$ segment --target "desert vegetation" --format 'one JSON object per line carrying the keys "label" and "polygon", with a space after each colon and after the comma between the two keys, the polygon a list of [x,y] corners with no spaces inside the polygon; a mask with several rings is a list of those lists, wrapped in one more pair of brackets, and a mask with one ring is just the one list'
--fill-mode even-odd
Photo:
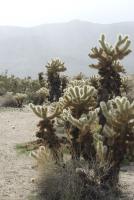
{"label": "desert vegetation", "polygon": [[90,77],[86,77],[81,73],[70,78],[60,74],[68,69],[60,59],[53,59],[46,64],[46,72],[39,72],[37,81],[29,77],[22,79],[10,76],[6,73],[0,76],[0,106],[12,106],[20,108],[27,104],[33,112],[40,120],[37,125],[38,130],[35,134],[35,139],[32,141],[27,141],[19,146],[31,152],[31,156],[36,159],[37,165],[36,167],[39,172],[37,184],[37,190],[36,199],[45,200],[83,200],[120,199],[122,194],[120,186],[120,173],[122,165],[127,161],[129,162],[134,161],[134,101],[128,90],[132,90],[129,84],[125,69],[121,62],[127,55],[131,53],[130,42],[128,36],[119,35],[114,45],[109,44],[105,39],[105,35],[101,35],[99,42],[99,47],[92,48],[89,54],[89,57],[98,61],[94,64],[89,64],[89,67],[96,69],[98,74]]}

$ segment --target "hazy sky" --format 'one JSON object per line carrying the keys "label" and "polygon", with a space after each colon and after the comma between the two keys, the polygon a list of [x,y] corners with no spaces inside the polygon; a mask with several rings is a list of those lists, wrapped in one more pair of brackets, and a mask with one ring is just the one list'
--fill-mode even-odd
{"label": "hazy sky", "polygon": [[0,0],[0,25],[7,25],[28,26],[32,26],[46,23],[63,22],[69,21],[74,19],[87,20],[91,22],[105,23],[109,23],[125,21],[134,21],[134,0]]}

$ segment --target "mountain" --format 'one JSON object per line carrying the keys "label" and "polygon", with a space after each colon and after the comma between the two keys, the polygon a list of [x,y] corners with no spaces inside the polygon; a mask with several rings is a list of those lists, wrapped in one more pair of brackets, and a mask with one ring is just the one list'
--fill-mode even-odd
{"label": "mountain", "polygon": [[[89,64],[94,62],[94,60],[91,60],[88,56],[90,49],[98,44],[98,40],[101,33],[105,33],[107,40],[112,43],[115,42],[117,35],[121,33],[129,35],[130,39],[132,42],[131,47],[134,51],[134,22],[124,22],[112,24],[103,24],[91,23],[87,21],[74,20],[67,23],[47,24],[28,28],[20,27],[4,26],[0,26],[0,72],[2,72],[6,69],[11,73],[20,76],[25,76],[29,75],[33,76],[37,76],[37,73],[45,69],[45,65],[51,58],[56,57],[60,57],[65,63],[69,74],[72,75],[80,72],[81,71],[86,74],[94,73],[94,71],[88,67]],[[134,53],[132,52],[123,62],[128,73],[134,73],[133,61],[134,59]]]}

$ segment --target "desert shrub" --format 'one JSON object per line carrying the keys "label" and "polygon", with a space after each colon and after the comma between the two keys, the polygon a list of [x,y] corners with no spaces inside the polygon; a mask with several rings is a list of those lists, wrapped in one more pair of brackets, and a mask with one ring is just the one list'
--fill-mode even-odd
{"label": "desert shrub", "polygon": [[16,95],[14,95],[14,97],[17,103],[17,107],[22,107],[24,102],[25,99],[26,101],[27,95],[26,94],[20,93],[16,93]]}
{"label": "desert shrub", "polygon": [[2,95],[6,93],[7,92],[13,92],[14,96],[17,93],[23,93],[27,94],[28,97],[29,95],[29,103],[30,101],[30,95],[28,94],[33,93],[34,93],[38,90],[39,90],[41,86],[40,87],[39,81],[38,79],[34,80],[30,78],[32,77],[20,78],[16,77],[13,75],[9,76],[6,72],[5,74],[1,74],[0,77],[0,95]]}
{"label": "desert shrub", "polygon": [[6,90],[5,89],[1,87],[0,90],[0,96],[2,96],[6,94]]}
{"label": "desert shrub", "polygon": [[29,103],[33,103],[35,105],[42,105],[44,102],[44,97],[42,97],[35,92],[36,93],[28,93],[28,97],[27,102]]}
{"label": "desert shrub", "polygon": [[4,87],[4,82],[2,81],[0,81],[0,96],[4,95],[5,93],[6,95],[6,89]]}
{"label": "desert shrub", "polygon": [[1,96],[0,99],[0,106],[3,107],[17,107],[17,103],[15,99],[12,95],[8,94],[7,95]]}
{"label": "desert shrub", "polygon": [[112,189],[110,188],[105,189],[99,182],[98,176],[96,176],[96,168],[98,167],[96,163],[92,162],[91,162],[89,167],[89,163],[82,160],[80,161],[71,161],[61,162],[61,163],[57,165],[53,159],[49,150],[50,149],[48,149],[44,147],[40,147],[40,149],[35,153],[33,153],[33,157],[36,158],[37,162],[38,162],[38,166],[40,169],[40,175],[38,181],[38,198],[36,199],[45,200],[99,200],[104,200],[108,199],[111,200],[116,199],[115,195],[112,193]]}

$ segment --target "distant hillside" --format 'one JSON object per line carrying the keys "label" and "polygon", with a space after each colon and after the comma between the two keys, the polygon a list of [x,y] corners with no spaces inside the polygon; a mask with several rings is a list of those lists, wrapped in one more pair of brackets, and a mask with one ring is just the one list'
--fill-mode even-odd
{"label": "distant hillside", "polygon": [[[2,26],[0,28],[0,73],[6,69],[11,73],[21,76],[31,75],[34,76],[40,71],[44,70],[44,66],[48,60],[54,57],[59,57],[65,62],[68,69],[68,74],[73,74],[77,73],[81,71],[87,74],[93,73],[93,71],[88,67],[89,63],[95,62],[88,58],[89,50],[94,46],[98,44],[98,40],[101,33],[105,33],[108,41],[113,42],[115,41],[116,35],[120,33],[129,35],[132,42],[132,51],[134,48],[134,22],[127,22],[112,24],[100,24],[92,23],[84,21],[75,20],[67,23],[47,24],[38,26],[30,28],[12,27]],[[129,74],[130,73],[134,73],[133,61],[134,59],[134,52],[125,59],[124,63]]]}

